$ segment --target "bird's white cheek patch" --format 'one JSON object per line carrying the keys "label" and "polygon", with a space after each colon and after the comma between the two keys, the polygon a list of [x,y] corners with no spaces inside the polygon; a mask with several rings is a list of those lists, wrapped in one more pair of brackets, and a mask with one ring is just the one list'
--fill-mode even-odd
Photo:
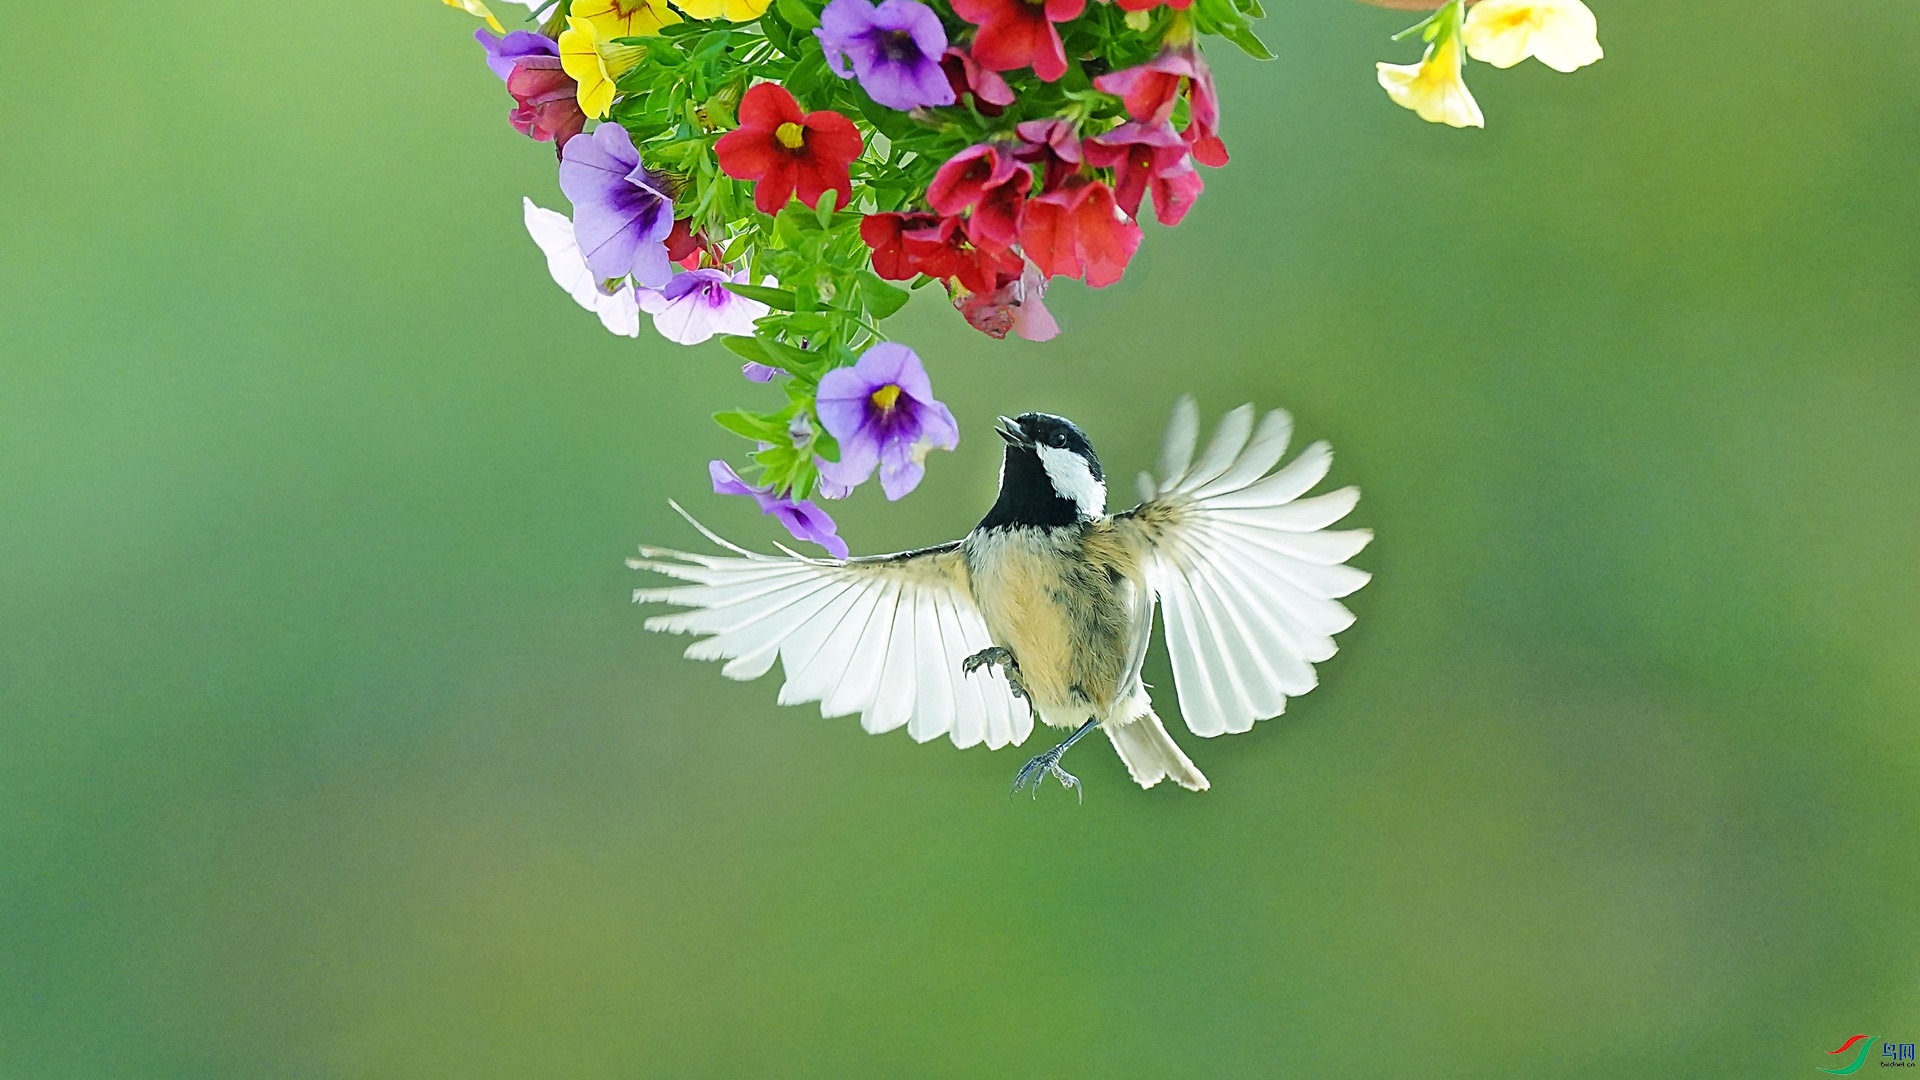
{"label": "bird's white cheek patch", "polygon": [[1103,482],[1094,478],[1086,459],[1073,451],[1042,446],[1038,448],[1039,457],[1056,492],[1074,502],[1082,515],[1090,518],[1102,516],[1105,512],[1106,488]]}

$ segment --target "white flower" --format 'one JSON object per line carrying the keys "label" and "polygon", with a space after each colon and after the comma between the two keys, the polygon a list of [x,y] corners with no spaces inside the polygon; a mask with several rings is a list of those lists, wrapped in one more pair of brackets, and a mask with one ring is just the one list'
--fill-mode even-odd
{"label": "white flower", "polygon": [[1467,11],[1462,34],[1471,58],[1501,68],[1510,68],[1531,55],[1556,71],[1570,72],[1601,59],[1604,54],[1597,40],[1597,22],[1592,12],[1579,0],[1484,0]]}
{"label": "white flower", "polygon": [[[655,328],[664,338],[685,345],[698,344],[717,334],[750,336],[755,332],[754,321],[770,313],[767,305],[736,294],[725,288],[726,283],[747,284],[751,280],[745,269],[731,276],[719,269],[703,268],[678,274],[661,289],[642,288],[637,291],[639,307],[652,315]],[[763,284],[770,286],[775,284],[770,277]]]}
{"label": "white flower", "polygon": [[1463,80],[1460,42],[1456,35],[1448,33],[1429,46],[1421,63],[1414,65],[1377,64],[1379,82],[1393,101],[1416,112],[1422,119],[1455,127],[1484,127],[1483,115]]}
{"label": "white flower", "polygon": [[608,292],[605,283],[597,279],[589,269],[576,241],[572,222],[566,215],[539,207],[529,199],[523,199],[525,224],[530,235],[546,256],[549,271],[554,281],[582,307],[595,313],[609,332],[633,338],[639,334],[639,304],[632,289],[623,282]]}

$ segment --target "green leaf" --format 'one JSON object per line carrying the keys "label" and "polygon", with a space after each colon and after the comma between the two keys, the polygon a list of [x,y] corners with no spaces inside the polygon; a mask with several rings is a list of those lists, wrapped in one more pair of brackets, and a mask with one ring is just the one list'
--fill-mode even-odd
{"label": "green leaf", "polygon": [[1217,27],[1217,33],[1239,47],[1248,55],[1257,60],[1274,60],[1274,55],[1264,43],[1244,24],[1234,23]]}
{"label": "green leaf", "polygon": [[828,329],[828,317],[820,313],[794,313],[783,318],[783,325],[787,331],[802,335],[816,334]]}
{"label": "green leaf", "polygon": [[796,30],[802,32],[810,31],[820,25],[819,17],[812,7],[802,0],[775,0],[779,14]]}
{"label": "green leaf", "polygon": [[760,339],[748,336],[722,335],[721,342],[723,346],[746,360],[777,367],[777,362]]}
{"label": "green leaf", "polygon": [[862,272],[859,279],[860,298],[876,321],[887,318],[899,311],[909,300],[911,294],[906,290],[890,284],[871,272]]}
{"label": "green leaf", "polygon": [[754,441],[775,441],[786,437],[785,426],[758,414],[736,409],[713,413],[713,420],[724,429]]}
{"label": "green leaf", "polygon": [[796,310],[797,303],[794,291],[747,284],[725,283],[724,287],[736,294],[765,304],[770,307],[785,311]]}
{"label": "green leaf", "polygon": [[731,31],[727,29],[718,29],[703,37],[692,55],[692,60],[699,62],[709,61],[721,55],[725,50],[731,38]]}

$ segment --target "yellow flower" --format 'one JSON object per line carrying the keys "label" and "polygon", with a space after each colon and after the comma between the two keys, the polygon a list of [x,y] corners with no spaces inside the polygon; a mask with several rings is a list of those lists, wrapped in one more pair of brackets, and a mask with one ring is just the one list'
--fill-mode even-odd
{"label": "yellow flower", "polygon": [[1470,57],[1500,68],[1510,68],[1531,55],[1557,71],[1570,72],[1601,59],[1604,54],[1597,40],[1597,24],[1594,15],[1581,0],[1485,0],[1469,9],[1462,33]]}
{"label": "yellow flower", "polygon": [[443,0],[448,6],[458,8],[470,14],[483,19],[495,33],[504,35],[506,31],[487,7],[483,0]]}
{"label": "yellow flower", "polygon": [[598,119],[606,115],[616,95],[616,80],[634,67],[645,51],[639,47],[618,45],[604,40],[595,23],[576,17],[568,17],[568,29],[559,34],[558,45],[562,68],[577,84],[576,97],[581,109],[589,118]]}
{"label": "yellow flower", "polygon": [[1446,33],[1428,47],[1422,62],[1416,65],[1377,64],[1379,82],[1393,101],[1414,111],[1422,119],[1455,127],[1484,127],[1483,114],[1463,81],[1460,40],[1456,34]]}
{"label": "yellow flower", "polygon": [[771,0],[683,0],[678,6],[690,16],[697,19],[712,19],[719,18],[734,22],[747,22],[758,18],[770,7]]}
{"label": "yellow flower", "polygon": [[662,26],[680,22],[682,18],[667,6],[666,0],[575,0],[568,11],[570,23],[576,19],[592,23],[598,41],[604,43],[616,38],[656,36]]}

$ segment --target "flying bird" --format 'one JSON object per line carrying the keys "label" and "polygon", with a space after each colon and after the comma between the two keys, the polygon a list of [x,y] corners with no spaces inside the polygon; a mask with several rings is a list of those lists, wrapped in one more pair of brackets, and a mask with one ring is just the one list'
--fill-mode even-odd
{"label": "flying bird", "polygon": [[1275,410],[1258,419],[1251,404],[1229,412],[1196,462],[1199,410],[1185,397],[1175,407],[1156,477],[1140,475],[1141,504],[1109,516],[1103,467],[1083,431],[1065,418],[1041,413],[998,418],[1004,449],[998,499],[965,538],[920,550],[842,560],[750,553],[687,519],[731,555],[702,555],[644,546],[629,564],[685,583],[635,591],[633,600],[688,608],[647,619],[649,630],[704,635],[684,652],[691,659],[727,661],[721,673],[739,681],[758,678],[780,659],[787,677],[777,699],[783,704],[819,702],[823,717],[858,713],[868,733],[905,728],[921,743],[946,734],[957,747],[1022,745],[1033,730],[1033,717],[1072,734],[1019,770],[1012,790],[1038,789],[1047,775],[1079,793],[1080,781],[1059,764],[1064,753],[1096,726],[1105,733],[1136,782],[1149,789],[1165,778],[1197,792],[1210,783],[1167,732],[1140,677],[1159,604],[1182,718],[1197,737],[1244,732],[1317,684],[1313,665],[1335,654],[1334,636],[1355,620],[1338,600],[1365,585],[1370,574],[1344,564],[1372,540],[1370,529],[1331,530],[1359,500],[1353,486],[1307,498],[1331,467],[1331,448],[1317,441],[1276,472],[1293,430],[1289,414]]}

